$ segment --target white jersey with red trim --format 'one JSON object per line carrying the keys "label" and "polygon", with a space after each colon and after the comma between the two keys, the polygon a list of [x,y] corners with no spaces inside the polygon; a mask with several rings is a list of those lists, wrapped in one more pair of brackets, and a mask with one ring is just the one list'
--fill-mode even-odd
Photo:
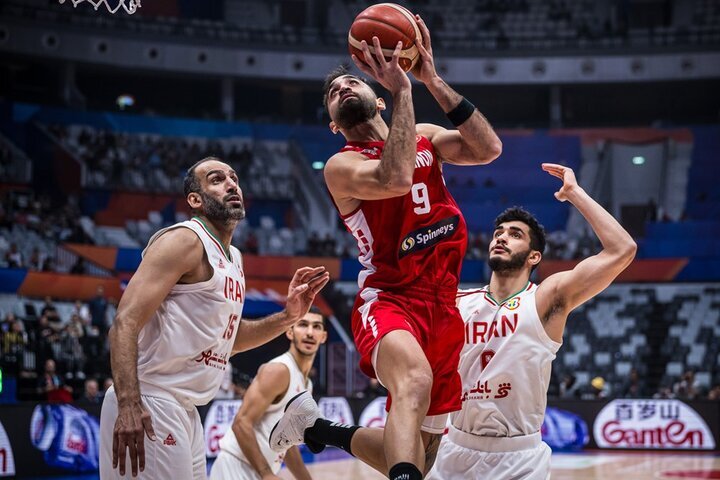
{"label": "white jersey with red trim", "polygon": [[458,292],[458,307],[465,323],[465,345],[461,353],[459,368],[463,386],[462,409],[451,415],[452,424],[459,430],[480,436],[509,437],[532,434],[540,431],[544,417],[552,363],[561,344],[550,339],[540,321],[535,302],[536,285],[530,283],[521,291],[501,302],[496,301],[490,294],[487,287],[475,290],[462,290]]}
{"label": "white jersey with red trim", "polygon": [[[256,439],[261,452],[275,475],[280,471],[285,454],[274,453],[268,444],[271,431],[283,415],[288,402],[299,393],[306,390],[312,393],[313,386],[311,379],[306,379],[290,352],[287,352],[267,362],[284,364],[288,368],[290,375],[289,385],[284,396],[276,403],[271,404],[257,423],[253,426]],[[219,443],[220,448],[246,463],[250,463],[240,446],[232,429],[228,429]]]}
{"label": "white jersey with red trim", "polygon": [[183,403],[203,405],[213,399],[221,383],[230,358],[243,308],[245,293],[245,282],[240,251],[231,246],[229,252],[225,251],[221,243],[208,229],[201,219],[195,218],[158,231],[149,241],[143,255],[154,241],[169,230],[177,228],[188,228],[197,234],[202,242],[207,258],[213,270],[213,275],[209,280],[192,284],[176,284],[163,301],[151,319],[140,332],[138,342],[138,377],[142,393],[158,388],[169,392]]}

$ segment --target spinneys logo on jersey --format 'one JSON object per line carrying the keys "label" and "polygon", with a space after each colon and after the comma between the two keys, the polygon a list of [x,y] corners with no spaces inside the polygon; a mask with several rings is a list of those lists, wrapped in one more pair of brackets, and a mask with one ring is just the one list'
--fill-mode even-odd
{"label": "spinneys logo on jersey", "polygon": [[406,237],[403,241],[401,246],[401,250],[403,251],[407,251],[413,248],[415,244],[415,240],[414,239],[410,237]]}
{"label": "spinneys logo on jersey", "polygon": [[459,222],[459,214],[442,220],[433,224],[411,232],[404,237],[400,244],[400,248],[398,256],[402,258],[414,252],[433,246],[450,237],[456,232]]}

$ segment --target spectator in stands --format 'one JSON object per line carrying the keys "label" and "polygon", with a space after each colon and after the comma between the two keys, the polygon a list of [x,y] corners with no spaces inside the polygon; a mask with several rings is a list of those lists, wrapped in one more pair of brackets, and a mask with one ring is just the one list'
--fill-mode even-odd
{"label": "spectator in stands", "polygon": [[644,382],[640,378],[636,369],[632,368],[626,381],[622,387],[621,394],[622,398],[644,398],[647,394]]}
{"label": "spectator in stands", "polygon": [[112,326],[114,320],[117,312],[118,300],[113,297],[108,297],[108,303],[106,311],[106,317],[105,322],[107,330]]}
{"label": "spectator in stands", "polygon": [[671,399],[675,398],[675,396],[671,387],[667,385],[664,385],[660,387],[660,389],[654,394],[653,395],[653,399]]}
{"label": "spectator in stands", "polygon": [[336,244],[335,240],[329,232],[327,232],[322,242],[321,252],[323,256],[330,257],[334,257],[335,255]]}
{"label": "spectator in stands", "polygon": [[74,275],[84,275],[87,273],[87,269],[85,261],[86,260],[82,257],[78,257],[76,261],[71,268],[70,273]]}
{"label": "spectator in stands", "polygon": [[2,353],[2,365],[3,369],[9,372],[13,375],[18,375],[21,369],[23,358],[23,354],[27,347],[28,343],[28,337],[22,321],[16,319],[12,324],[9,331],[0,333],[0,353]]}
{"label": "spectator in stands", "polygon": [[74,304],[71,312],[71,316],[76,315],[79,317],[83,326],[86,326],[90,324],[91,320],[90,312],[88,306],[80,300],[76,300]]}
{"label": "spectator in stands", "polygon": [[693,370],[686,370],[680,378],[673,386],[673,392],[676,398],[691,399],[695,399],[699,393],[699,389]]}
{"label": "spectator in stands", "polygon": [[79,399],[79,403],[89,405],[99,405],[102,403],[103,395],[99,392],[99,388],[97,380],[93,379],[86,379],[84,385],[84,391],[83,396]]}
{"label": "spectator in stands", "polygon": [[68,378],[84,378],[85,357],[81,342],[84,333],[78,316],[75,320],[70,322],[63,330],[60,335],[60,346],[58,360],[62,362]]}
{"label": "spectator in stands", "polygon": [[589,387],[586,392],[582,394],[581,399],[602,399],[607,397],[609,393],[609,387],[602,376],[595,376],[591,381]]}
{"label": "spectator in stands", "polygon": [[43,364],[48,359],[52,359],[54,355],[52,346],[59,338],[55,329],[50,324],[47,316],[41,315],[37,323],[35,332],[36,346],[36,354],[38,358],[38,364]]}
{"label": "spectator in stands", "polygon": [[707,399],[709,400],[720,401],[720,383],[718,383],[713,386],[708,393]]}
{"label": "spectator in stands", "polygon": [[44,399],[49,402],[66,403],[72,401],[72,388],[63,384],[60,377],[56,373],[56,366],[54,360],[48,359],[45,363],[45,368],[43,374],[39,380],[39,390]]}
{"label": "spectator in stands", "polygon": [[44,262],[43,265],[42,271],[45,272],[55,272],[56,268],[55,261],[53,257],[47,257]]}
{"label": "spectator in stands", "polygon": [[39,249],[36,246],[32,251],[30,258],[28,262],[28,268],[32,270],[42,271],[45,261],[45,255],[40,253]]}
{"label": "spectator in stands", "polygon": [[45,302],[41,310],[41,316],[46,316],[51,326],[57,330],[61,328],[62,324],[62,320],[50,296],[45,296]]}
{"label": "spectator in stands", "polygon": [[576,399],[580,397],[580,392],[576,377],[572,374],[569,373],[564,375],[559,390],[561,398],[574,398]]}
{"label": "spectator in stands", "polygon": [[84,334],[81,340],[81,344],[83,349],[84,355],[86,359],[97,359],[97,361],[91,361],[86,363],[85,370],[85,374],[90,375],[105,374],[107,369],[107,354],[106,338],[101,337],[99,328],[87,322],[84,326]]}
{"label": "spectator in stands", "polygon": [[108,377],[104,380],[103,385],[103,395],[113,384],[113,382],[112,377]]}
{"label": "spectator in stands", "polygon": [[317,232],[312,232],[307,242],[307,256],[321,256],[321,240]]}
{"label": "spectator in stands", "polygon": [[5,261],[7,264],[8,268],[23,268],[24,266],[23,254],[19,251],[16,243],[12,243],[9,250],[5,253]]}
{"label": "spectator in stands", "polygon": [[4,318],[0,324],[0,334],[11,331],[13,325],[16,320],[16,316],[14,312],[7,312]]}
{"label": "spectator in stands", "polygon": [[96,295],[88,303],[91,316],[91,322],[92,326],[97,327],[101,335],[104,337],[107,331],[106,324],[106,313],[108,306],[108,302],[104,294],[104,288],[102,285],[98,285],[96,289]]}

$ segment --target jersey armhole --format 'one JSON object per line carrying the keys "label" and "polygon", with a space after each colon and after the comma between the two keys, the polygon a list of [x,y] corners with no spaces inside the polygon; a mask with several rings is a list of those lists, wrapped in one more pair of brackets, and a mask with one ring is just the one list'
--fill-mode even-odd
{"label": "jersey armhole", "polygon": [[537,309],[536,297],[537,287],[533,293],[532,291],[532,300],[533,306],[535,313],[535,327],[537,331],[538,336],[543,342],[546,347],[555,355],[559,349],[562,345],[562,342],[557,342],[551,338],[545,330],[542,320],[539,313]]}
{"label": "jersey armhole", "polygon": [[155,233],[148,242],[148,244],[142,253],[142,257],[149,247],[160,237],[171,230],[182,228],[186,228],[192,231],[197,236],[201,243],[203,250],[203,260],[207,262],[212,272],[210,279],[201,282],[191,283],[177,283],[172,287],[171,292],[187,292],[203,290],[211,286],[217,273],[215,268],[210,261],[210,259],[202,237],[199,232],[194,229],[191,225],[187,225],[183,223],[179,223],[165,228]]}

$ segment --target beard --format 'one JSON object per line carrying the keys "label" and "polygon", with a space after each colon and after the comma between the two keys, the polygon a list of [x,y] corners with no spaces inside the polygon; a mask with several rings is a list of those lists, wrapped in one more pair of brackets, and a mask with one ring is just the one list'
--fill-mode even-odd
{"label": "beard", "polygon": [[301,356],[305,357],[309,357],[314,356],[316,352],[309,353],[305,351],[304,352],[301,348],[304,344],[302,343],[302,339],[297,339],[293,338],[293,342],[296,352]]}
{"label": "beard", "polygon": [[488,265],[493,272],[503,273],[520,270],[524,265],[532,250],[528,249],[527,251],[515,253],[511,255],[509,260],[505,260],[496,256],[497,257],[490,257],[488,261]]}
{"label": "beard", "polygon": [[233,220],[241,220],[245,218],[245,214],[244,205],[242,204],[238,207],[233,207],[223,202],[220,202],[204,192],[199,192],[200,195],[203,202],[203,212],[206,217],[211,220],[223,223],[227,223]]}
{"label": "beard", "polygon": [[334,121],[341,129],[348,130],[368,121],[374,117],[377,113],[375,101],[371,100],[365,100],[358,97],[348,99],[339,106]]}

